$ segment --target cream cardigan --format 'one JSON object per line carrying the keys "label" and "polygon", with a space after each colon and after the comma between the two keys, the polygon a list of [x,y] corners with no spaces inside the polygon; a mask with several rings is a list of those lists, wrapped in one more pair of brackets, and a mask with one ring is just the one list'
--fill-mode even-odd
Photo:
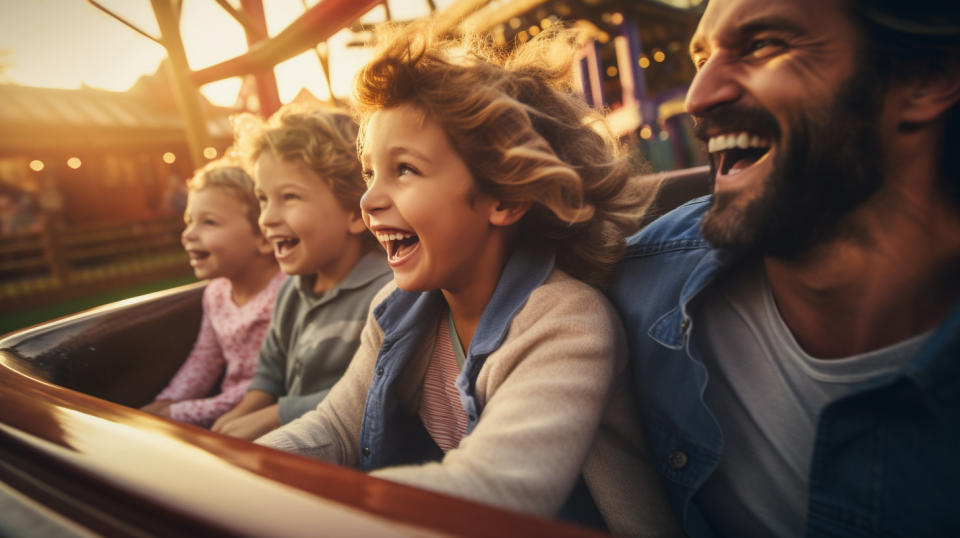
{"label": "cream cardigan", "polygon": [[[626,360],[625,340],[620,320],[601,292],[555,269],[541,286],[535,289],[512,321],[501,347],[488,356],[476,380],[476,397],[482,411],[475,429],[439,462],[384,468],[371,472],[374,476],[547,517],[556,515],[581,471],[609,530],[615,534],[657,536],[680,534],[656,473],[652,468],[638,422]],[[346,372],[317,409],[257,440],[261,444],[350,466],[356,465],[366,398],[384,333],[371,312],[396,288],[391,282],[375,296],[359,348]],[[409,364],[397,385],[401,404],[415,412],[433,342],[423,342],[423,352]]]}

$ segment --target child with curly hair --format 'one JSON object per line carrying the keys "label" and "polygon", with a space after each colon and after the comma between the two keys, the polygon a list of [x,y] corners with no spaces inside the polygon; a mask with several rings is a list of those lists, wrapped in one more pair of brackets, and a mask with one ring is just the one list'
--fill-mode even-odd
{"label": "child with curly hair", "polygon": [[255,191],[260,207],[259,225],[284,273],[292,276],[280,289],[271,325],[261,349],[256,372],[243,399],[212,426],[213,431],[245,439],[252,440],[316,407],[344,372],[358,347],[372,298],[390,279],[390,272],[379,246],[365,229],[358,204],[365,189],[356,152],[357,123],[347,112],[293,103],[282,108],[265,124],[241,118],[237,123],[239,151],[254,170]]}
{"label": "child with curly hair", "polygon": [[353,97],[362,123],[358,144],[368,188],[361,201],[364,222],[385,249],[395,280],[376,295],[356,356],[342,379],[316,410],[258,440],[262,444],[356,467],[383,478],[540,515],[604,527],[617,534],[664,535],[677,531],[641,437],[628,384],[625,337],[617,315],[596,286],[608,282],[649,196],[627,181],[632,171],[607,130],[571,85],[571,32],[547,31],[506,57],[478,37],[443,38],[424,25],[384,38],[376,57],[358,73]]}

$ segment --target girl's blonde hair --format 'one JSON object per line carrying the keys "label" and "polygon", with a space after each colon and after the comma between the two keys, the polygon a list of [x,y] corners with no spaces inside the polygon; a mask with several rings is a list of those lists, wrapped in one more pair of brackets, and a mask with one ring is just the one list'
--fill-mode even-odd
{"label": "girl's blonde hair", "polygon": [[188,192],[196,192],[208,188],[220,188],[228,191],[243,204],[246,217],[255,233],[260,234],[258,223],[259,213],[259,204],[254,191],[254,183],[251,177],[239,162],[226,158],[209,162],[195,172],[194,176],[187,182]]}
{"label": "girl's blonde hair", "polygon": [[521,238],[554,248],[559,267],[585,282],[601,285],[609,280],[625,251],[625,238],[638,228],[639,217],[651,196],[628,184],[632,169],[600,114],[589,107],[573,84],[571,68],[576,36],[572,30],[553,28],[507,54],[495,47],[490,40],[473,34],[454,38],[442,36],[425,22],[378,34],[379,47],[374,57],[355,77],[354,102],[360,122],[359,151],[363,153],[364,132],[372,114],[381,109],[410,103],[442,126],[457,154],[466,162],[480,190],[506,203],[533,203],[520,223]]}

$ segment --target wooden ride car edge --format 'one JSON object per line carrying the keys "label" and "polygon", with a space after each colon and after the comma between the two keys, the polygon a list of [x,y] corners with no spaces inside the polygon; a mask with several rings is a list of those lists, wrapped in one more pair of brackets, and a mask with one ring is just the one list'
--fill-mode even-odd
{"label": "wooden ride car edge", "polygon": [[13,444],[33,458],[45,459],[88,478],[96,489],[130,500],[129,505],[169,514],[218,534],[284,536],[310,534],[401,536],[417,535],[498,536],[510,535],[597,536],[588,530],[379,479],[354,470],[256,445],[162,418],[53,384],[31,375],[29,368],[11,350],[51,331],[96,315],[163,297],[167,292],[159,292],[16,332],[0,342],[0,444]]}

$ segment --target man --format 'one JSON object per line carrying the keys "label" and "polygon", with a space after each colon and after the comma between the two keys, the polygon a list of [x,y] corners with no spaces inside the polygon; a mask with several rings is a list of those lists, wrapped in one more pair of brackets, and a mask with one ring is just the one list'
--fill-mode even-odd
{"label": "man", "polygon": [[689,46],[697,70],[686,103],[711,154],[715,193],[668,214],[633,237],[619,278],[609,293],[624,317],[648,441],[677,517],[691,536],[878,535],[955,535],[960,532],[960,147],[960,13],[955,3],[931,0],[711,0]]}

